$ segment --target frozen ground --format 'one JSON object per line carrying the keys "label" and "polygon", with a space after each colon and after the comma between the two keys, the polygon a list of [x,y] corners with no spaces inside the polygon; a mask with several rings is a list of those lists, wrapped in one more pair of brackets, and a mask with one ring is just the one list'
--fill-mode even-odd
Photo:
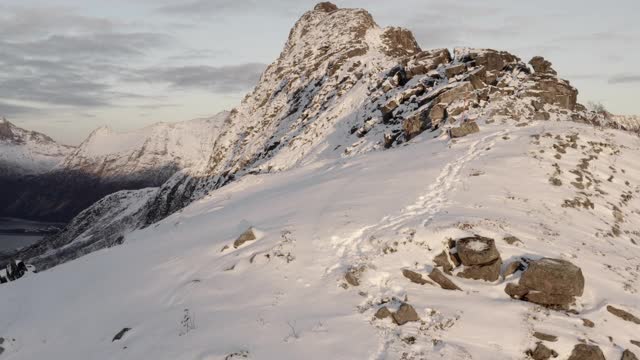
{"label": "frozen ground", "polygon": [[[639,219],[640,140],[631,134],[567,122],[535,122],[522,125],[501,122],[481,125],[481,132],[456,141],[426,131],[408,146],[335,161],[317,162],[287,172],[244,177],[155,225],[128,235],[125,245],[110,248],[0,287],[0,336],[6,339],[1,359],[199,359],[383,359],[523,359],[525,350],[535,345],[534,330],[559,336],[558,342],[547,344],[565,359],[581,339],[599,344],[608,359],[618,359],[633,339],[640,341],[639,326],[612,316],[605,309],[608,304],[639,314],[638,277],[640,272]],[[505,264],[517,256],[565,258],[581,267],[586,279],[585,294],[579,298],[574,313],[551,311],[529,303],[512,300],[504,292],[505,284],[518,278],[519,273],[493,283],[451,278],[464,291],[447,291],[431,285],[416,285],[402,276],[402,268],[428,275],[445,240],[473,234],[494,238]],[[401,300],[413,305],[423,321],[397,326],[386,320],[373,320],[374,313],[383,301],[393,310]],[[233,241],[250,226],[257,228],[258,238],[234,249]],[[359,287],[347,286],[343,275],[351,268],[363,269]],[[111,341],[122,328],[132,328],[118,341]],[[510,245],[502,239],[513,235],[521,240]],[[583,326],[582,317],[595,322],[594,329]]]}

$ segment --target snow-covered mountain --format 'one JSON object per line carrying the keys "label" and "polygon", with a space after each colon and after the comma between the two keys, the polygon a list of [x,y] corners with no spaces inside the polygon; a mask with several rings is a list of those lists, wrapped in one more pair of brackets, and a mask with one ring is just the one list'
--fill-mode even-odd
{"label": "snow-covered mountain", "polygon": [[[189,167],[200,166],[207,161],[213,150],[213,144],[229,114],[224,111],[214,117],[174,123],[159,123],[142,129],[125,132],[115,132],[105,127],[97,129],[77,148],[68,148],[64,157],[56,157],[57,163],[51,163],[49,168],[43,168],[32,176],[25,177],[23,173],[12,173],[4,178],[6,193],[3,197],[5,204],[0,210],[0,216],[6,216],[61,221],[67,221],[103,197],[121,190],[131,190],[159,186],[177,172]],[[24,152],[34,153],[38,148],[28,142],[24,147]],[[52,149],[50,154],[57,154]]]}
{"label": "snow-covered mountain", "polygon": [[16,126],[4,118],[0,118],[0,177],[17,176],[24,176],[42,174],[50,171],[57,166],[62,163],[65,157],[73,151],[73,147],[59,144],[46,135],[36,132],[23,129]]}
{"label": "snow-covered mountain", "polygon": [[[113,193],[78,215],[61,233],[13,255],[42,271],[0,286],[0,354],[3,358],[180,359],[527,359],[616,359],[640,353],[638,292],[640,275],[639,135],[607,116],[589,111],[577,103],[577,90],[558,76],[548,61],[537,56],[527,63],[506,52],[487,49],[421,50],[408,30],[378,27],[366,11],[321,3],[297,21],[279,58],[265,72],[254,90],[224,121],[204,161],[179,171],[159,187]],[[84,150],[82,158],[100,158],[95,151]]]}

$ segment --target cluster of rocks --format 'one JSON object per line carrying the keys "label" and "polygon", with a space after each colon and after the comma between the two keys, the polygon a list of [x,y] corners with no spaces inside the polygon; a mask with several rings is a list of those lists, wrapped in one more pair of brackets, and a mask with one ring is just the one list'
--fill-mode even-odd
{"label": "cluster of rocks", "polygon": [[[567,82],[558,78],[550,62],[538,56],[529,61],[530,67],[515,56],[507,52],[488,49],[475,49],[461,48],[455,49],[453,57],[447,49],[439,49],[419,52],[402,60],[400,64],[387,73],[378,86],[382,93],[376,100],[381,101],[380,110],[383,124],[401,124],[403,129],[393,131],[385,135],[385,146],[389,147],[410,139],[429,129],[436,129],[446,123],[472,124],[448,131],[451,137],[461,137],[479,130],[473,119],[463,116],[471,108],[484,108],[490,102],[511,96],[517,99],[531,98],[529,105],[534,120],[549,119],[549,114],[544,111],[547,104],[566,110],[575,110],[577,103],[577,90]],[[359,130],[361,134],[367,132],[367,128]]]}
{"label": "cluster of rocks", "polygon": [[374,315],[375,319],[380,319],[391,318],[395,324],[401,326],[409,322],[413,322],[421,320],[414,308],[410,305],[406,303],[402,303],[396,312],[391,312],[385,305],[379,308]]}
{"label": "cluster of rocks", "polygon": [[453,270],[462,266],[461,272],[456,273],[458,277],[477,280],[491,281],[492,282],[499,279],[501,272],[502,260],[493,239],[479,236],[474,236],[457,240],[457,241],[450,240],[448,244],[448,248],[434,258],[434,263],[438,266],[442,267],[445,272],[452,273]]}
{"label": "cluster of rocks", "polygon": [[553,308],[560,308],[565,309],[575,302],[575,297],[583,295],[585,280],[580,268],[568,261],[559,259],[544,258],[529,262],[528,268],[523,273],[518,283],[508,283],[504,291],[513,298],[522,300]]}
{"label": "cluster of rocks", "polygon": [[3,268],[5,269],[0,269],[0,285],[8,282],[17,280],[24,276],[28,271],[28,269],[24,262],[20,260],[10,260],[8,264]]}

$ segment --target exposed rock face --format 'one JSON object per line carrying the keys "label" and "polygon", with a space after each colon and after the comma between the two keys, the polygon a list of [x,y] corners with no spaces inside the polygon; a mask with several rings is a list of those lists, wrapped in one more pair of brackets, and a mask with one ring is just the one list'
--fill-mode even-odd
{"label": "exposed rock face", "polygon": [[576,109],[578,91],[570,85],[568,81],[562,80],[546,75],[539,75],[535,75],[536,80],[526,94],[529,96],[535,97],[547,104],[556,105],[569,110]]}
{"label": "exposed rock face", "polygon": [[568,360],[606,360],[601,350],[598,346],[594,345],[580,344],[576,344]]}
{"label": "exposed rock face", "polygon": [[530,263],[528,268],[523,274],[518,284],[508,284],[504,290],[511,297],[524,300],[545,306],[565,308],[574,302],[576,296],[582,296],[584,289],[584,277],[580,268],[567,261],[558,259],[543,258]]}
{"label": "exposed rock face", "polygon": [[476,49],[460,48],[455,50],[455,57],[465,62],[474,61],[477,66],[483,66],[488,72],[498,71],[502,71],[506,66],[518,63],[520,59],[510,53],[503,51],[498,51],[490,49]]}
{"label": "exposed rock face", "polygon": [[421,50],[411,31],[402,28],[394,27],[385,28],[382,38],[385,45],[386,45],[385,54],[389,56],[397,57],[401,57],[413,55],[419,53]]}
{"label": "exposed rock face", "polygon": [[533,68],[536,74],[546,74],[557,75],[557,73],[552,67],[552,63],[540,56],[534,56],[529,62],[529,63]]}

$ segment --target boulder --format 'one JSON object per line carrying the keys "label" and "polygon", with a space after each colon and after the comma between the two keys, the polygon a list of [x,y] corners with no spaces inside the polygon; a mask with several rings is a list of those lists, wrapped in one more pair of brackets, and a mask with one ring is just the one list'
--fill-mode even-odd
{"label": "boulder", "polygon": [[402,272],[403,276],[410,280],[412,282],[421,285],[428,284],[432,284],[431,282],[423,278],[422,275],[416,272],[407,269],[403,269]]}
{"label": "boulder", "polygon": [[403,325],[409,322],[419,321],[420,319],[414,308],[410,304],[403,303],[400,307],[396,312],[392,314],[392,318],[397,325]]}
{"label": "boulder", "polygon": [[466,65],[464,64],[456,64],[458,65],[453,65],[445,69],[445,73],[447,77],[448,78],[452,78],[456,76],[465,72],[466,70]]}
{"label": "boulder", "polygon": [[555,105],[570,110],[574,110],[576,106],[578,91],[574,88],[566,81],[555,78],[557,77],[546,75],[532,75],[533,80],[531,87],[526,90],[525,96],[528,96],[537,98],[544,103]]}
{"label": "boulder", "polygon": [[441,65],[451,62],[451,55],[448,49],[438,49],[434,50],[424,51],[418,53],[412,57],[407,65],[407,72],[410,77],[418,75],[424,75],[436,69]]}
{"label": "boulder", "polygon": [[446,119],[447,115],[447,104],[441,103],[432,106],[431,110],[429,112],[429,117],[433,126],[434,126],[440,123],[444,120]]}
{"label": "boulder", "polygon": [[375,318],[378,319],[384,319],[392,316],[392,314],[385,305],[384,307],[379,308],[374,315]]}
{"label": "boulder", "polygon": [[583,317],[582,322],[583,320],[583,326],[591,328],[593,328],[595,327],[595,323],[592,321],[588,319],[584,319]]}
{"label": "boulder", "polygon": [[638,358],[634,353],[627,349],[623,352],[621,360],[638,360]]}
{"label": "boulder", "polygon": [[424,113],[418,111],[403,121],[403,131],[406,139],[409,140],[415,137],[425,131],[427,127],[427,123],[425,118]]}
{"label": "boulder", "polygon": [[434,257],[433,261],[435,265],[443,268],[443,269],[446,273],[450,273],[453,269],[454,268],[450,261],[449,262],[449,257],[445,251],[443,250],[440,254],[435,257]]}
{"label": "boulder", "polygon": [[355,287],[360,285],[360,276],[363,270],[362,268],[350,268],[345,274],[344,278],[346,282],[350,285]]}
{"label": "boulder", "polygon": [[474,61],[477,66],[484,66],[487,71],[501,71],[508,65],[516,65],[520,60],[519,58],[507,52],[490,49],[472,49],[464,48],[462,49],[454,49],[455,57],[461,61],[468,62]]}
{"label": "boulder", "polygon": [[507,265],[503,274],[504,277],[507,277],[517,272],[517,271],[521,271],[525,270],[525,266],[521,261],[517,260],[512,262]]}
{"label": "boulder", "polygon": [[338,7],[334,4],[330,2],[321,2],[314,6],[314,11],[320,11],[328,13],[338,10]]}
{"label": "boulder", "polygon": [[624,310],[609,305],[608,307],[607,305],[607,311],[616,316],[626,321],[632,322],[640,325],[640,318]]}
{"label": "boulder", "polygon": [[468,75],[468,79],[471,84],[472,84],[473,88],[477,90],[486,88],[487,87],[486,80],[487,76],[486,69],[483,67],[479,67],[481,68],[475,70]]}
{"label": "boulder", "polygon": [[419,53],[421,50],[411,31],[400,27],[386,27],[381,37],[383,42],[386,46],[383,50],[386,55],[398,58],[413,55]]}
{"label": "boulder", "polygon": [[574,296],[581,296],[583,293],[585,280],[580,268],[565,260],[546,258],[532,261],[527,269],[523,274],[520,280],[519,284],[531,290],[552,294]]}
{"label": "boulder", "polygon": [[554,358],[558,356],[557,352],[551,349],[550,349],[540,342],[539,342],[534,350],[529,350],[525,353],[534,360],[547,360],[553,357]]}
{"label": "boulder", "polygon": [[477,236],[465,238],[457,240],[457,252],[462,264],[467,266],[476,265],[483,265],[491,263],[500,258],[500,255],[496,247],[494,240],[489,238]]}
{"label": "boulder", "polygon": [[464,270],[456,275],[463,278],[477,280],[482,280],[492,282],[498,280],[500,276],[501,264],[502,266],[502,261],[499,257],[491,263],[482,265],[477,265],[465,266]]}
{"label": "boulder", "polygon": [[399,106],[399,104],[398,100],[394,99],[392,99],[384,105],[381,109],[381,111],[383,115],[384,118],[385,114],[389,114]]}
{"label": "boulder", "polygon": [[552,64],[543,57],[539,56],[534,56],[529,62],[529,63],[537,74],[546,74],[557,75],[557,72],[552,68]]}
{"label": "boulder", "polygon": [[479,127],[475,121],[470,121],[465,123],[458,127],[456,127],[449,129],[449,134],[450,138],[458,138],[466,136],[470,134],[479,132],[480,131]]}
{"label": "boulder", "polygon": [[598,346],[594,345],[580,344],[576,344],[568,360],[606,360],[601,350]]}
{"label": "boulder", "polygon": [[428,274],[429,278],[446,290],[461,290],[458,286],[445,276],[441,271],[436,268],[435,267],[429,275]]}
{"label": "boulder", "polygon": [[235,240],[233,245],[236,249],[242,245],[247,242],[256,240],[257,238],[252,227],[250,227]]}
{"label": "boulder", "polygon": [[471,83],[467,81],[465,81],[456,86],[445,91],[437,97],[434,101],[435,104],[443,103],[448,105],[452,103],[457,100],[466,100],[470,99],[472,95],[473,87]]}

